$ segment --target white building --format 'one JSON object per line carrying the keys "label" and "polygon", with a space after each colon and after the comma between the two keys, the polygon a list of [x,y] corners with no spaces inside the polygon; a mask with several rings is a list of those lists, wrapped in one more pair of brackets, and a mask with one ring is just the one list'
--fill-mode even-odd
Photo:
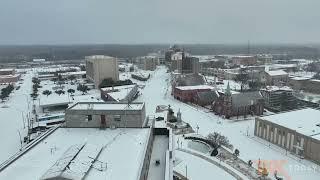
{"label": "white building", "polygon": [[113,57],[101,55],[95,55],[91,56],[87,56],[85,57],[86,61],[86,77],[93,82],[97,88],[101,82],[105,79],[110,78],[115,81],[119,81],[118,63],[117,59]]}

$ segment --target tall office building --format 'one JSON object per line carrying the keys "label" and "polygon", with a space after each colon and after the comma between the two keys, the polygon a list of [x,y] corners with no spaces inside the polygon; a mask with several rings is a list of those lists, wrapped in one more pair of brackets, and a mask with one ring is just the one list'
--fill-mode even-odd
{"label": "tall office building", "polygon": [[118,63],[116,58],[114,57],[107,56],[101,55],[95,55],[91,56],[87,56],[85,57],[86,61],[86,77],[93,82],[94,82],[96,88],[97,87],[98,87],[101,82],[105,79],[110,78],[115,81],[119,80]]}

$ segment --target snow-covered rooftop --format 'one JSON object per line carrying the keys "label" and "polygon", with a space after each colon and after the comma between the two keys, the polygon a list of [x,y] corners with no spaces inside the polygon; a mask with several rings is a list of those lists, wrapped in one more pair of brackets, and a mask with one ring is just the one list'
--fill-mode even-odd
{"label": "snow-covered rooftop", "polygon": [[132,90],[135,86],[138,86],[135,84],[131,85],[129,85],[119,86],[113,87],[101,88],[102,91],[105,91],[109,93],[107,94],[113,98],[113,99],[121,101],[119,100],[121,100],[125,99],[127,96]]}
{"label": "snow-covered rooftop", "polygon": [[298,81],[307,80],[311,79],[309,78],[311,77],[303,77],[295,76],[297,77],[293,76],[295,77],[290,77],[290,79]]}
{"label": "snow-covered rooftop", "polygon": [[292,91],[294,90],[290,87],[286,86],[278,87],[280,86],[267,86],[267,87],[260,90],[267,91]]}
{"label": "snow-covered rooftop", "polygon": [[[103,130],[91,128],[59,128],[52,134],[42,141],[0,173],[0,179],[19,179],[32,180],[56,176],[58,171],[58,176],[78,178],[81,179],[86,173],[86,179],[105,180],[103,179],[114,180],[134,180],[138,179],[139,174],[141,170],[141,164],[145,156],[145,151],[150,131],[150,128],[136,128],[107,130]],[[93,161],[97,156],[97,161]],[[80,151],[80,147],[84,146]],[[70,156],[75,158],[68,158]],[[97,153],[101,150],[100,154]]]}
{"label": "snow-covered rooftop", "polygon": [[210,90],[216,89],[212,86],[206,85],[199,85],[195,86],[179,86],[175,87],[176,89],[185,90],[193,90],[208,89],[212,89]]}
{"label": "snow-covered rooftop", "polygon": [[[314,136],[320,134],[320,111],[315,109],[307,108],[305,109],[297,110],[273,115],[262,117],[262,119],[269,121],[282,126],[296,131],[307,136]],[[316,137],[320,140],[320,136]]]}
{"label": "snow-covered rooftop", "polygon": [[82,75],[86,74],[86,71],[75,71],[77,72],[73,72],[59,73],[59,74],[63,76],[76,75]]}
{"label": "snow-covered rooftop", "polygon": [[126,103],[78,103],[73,106],[69,108],[72,110],[88,110],[86,109],[95,110],[125,110],[123,109],[130,110],[142,110],[144,106],[144,103],[132,103],[129,105]]}
{"label": "snow-covered rooftop", "polygon": [[13,71],[15,69],[0,69],[0,73],[1,72]]}
{"label": "snow-covered rooftop", "polygon": [[288,75],[288,73],[282,70],[276,70],[272,71],[267,71],[266,73],[270,75],[271,76],[277,76],[284,75]]}
{"label": "snow-covered rooftop", "polygon": [[19,77],[21,75],[19,74],[12,74],[14,75],[10,74],[12,75],[0,75],[0,79],[11,78]]}
{"label": "snow-covered rooftop", "polygon": [[316,79],[311,79],[311,81],[316,82],[320,82],[320,80]]}

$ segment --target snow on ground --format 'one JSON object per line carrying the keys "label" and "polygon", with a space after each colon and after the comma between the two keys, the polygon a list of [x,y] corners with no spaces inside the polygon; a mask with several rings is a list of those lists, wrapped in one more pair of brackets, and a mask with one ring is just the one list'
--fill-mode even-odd
{"label": "snow on ground", "polygon": [[216,166],[200,158],[177,150],[175,154],[178,159],[182,160],[175,168],[176,171],[185,176],[186,176],[186,169],[187,171],[187,178],[192,180],[217,179],[230,180],[235,178],[223,170]]}
{"label": "snow on ground", "polygon": [[[73,85],[71,85],[70,81],[64,81],[68,84],[62,84],[63,89],[66,93],[64,94],[59,95],[55,93],[55,88],[61,87],[60,86],[49,80],[45,80],[47,81],[41,81],[41,86],[42,86],[39,90],[38,103],[41,105],[45,105],[59,103],[69,102],[88,101],[103,101],[101,100],[100,99],[100,91],[96,89],[92,89],[88,91],[84,96],[82,92],[81,92],[77,90],[77,82]],[[73,98],[67,92],[68,89],[74,89],[75,91]],[[43,90],[44,92],[45,90],[49,90],[53,93],[52,94],[48,96],[42,94]]]}
{"label": "snow on ground", "polygon": [[[194,129],[199,125],[199,133],[205,136],[210,133],[216,131],[228,137],[231,143],[240,150],[240,157],[245,161],[251,160],[256,162],[259,158],[262,160],[268,160],[277,163],[283,161],[283,171],[289,175],[293,179],[306,179],[310,180],[315,179],[319,179],[320,173],[320,167],[309,161],[299,159],[296,157],[288,154],[282,149],[275,147],[264,141],[254,137],[254,120],[236,121],[222,119],[210,112],[204,111],[200,108],[194,107],[176,100],[171,96],[170,79],[169,81],[170,74],[166,72],[166,68],[160,66],[153,76],[148,82],[142,91],[142,95],[135,101],[145,101],[146,105],[146,112],[148,116],[154,114],[157,105],[171,105],[175,113],[180,109],[182,113],[182,119],[190,124]],[[316,167],[316,170],[311,167]]]}
{"label": "snow on ground", "polygon": [[290,72],[289,75],[293,77],[309,78],[311,78],[317,73],[313,72],[300,71],[298,72]]}
{"label": "snow on ground", "polygon": [[[96,163],[93,164],[93,168],[87,174],[86,179],[100,180],[104,179],[113,180],[120,180],[137,179],[144,157],[144,152],[146,147],[150,129],[146,128],[140,128],[115,129],[113,130],[109,129],[102,131],[96,128],[88,128],[84,131],[80,128],[59,128],[59,129],[42,141],[37,145],[0,173],[0,180],[16,180],[14,179],[36,180],[46,173],[57,161],[63,157],[66,157],[65,152],[72,146],[79,144],[86,144],[98,148],[104,147],[99,156]],[[86,151],[84,148],[73,162],[66,171],[78,172],[82,170],[86,171],[85,165],[90,166],[92,162],[92,158],[97,154],[95,150]],[[60,161],[59,167],[67,165]],[[91,158],[89,162],[87,157]],[[100,168],[106,166],[106,168]]]}
{"label": "snow on ground", "polygon": [[[0,164],[6,160],[11,156],[18,152],[21,146],[20,141],[19,132],[22,138],[27,135],[27,115],[30,111],[32,107],[32,103],[30,99],[31,87],[32,82],[31,81],[32,75],[31,71],[26,74],[22,75],[23,81],[19,81],[16,86],[21,86],[19,90],[14,90],[7,101],[0,103],[0,135],[1,139],[0,158]],[[18,83],[22,82],[22,84]]]}

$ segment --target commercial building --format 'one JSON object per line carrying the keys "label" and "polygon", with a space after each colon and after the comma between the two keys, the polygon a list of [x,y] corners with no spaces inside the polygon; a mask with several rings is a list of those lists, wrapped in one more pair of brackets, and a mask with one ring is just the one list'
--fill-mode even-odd
{"label": "commercial building", "polygon": [[14,75],[15,74],[15,70],[13,69],[0,69],[0,75]]}
{"label": "commercial building", "polygon": [[309,159],[319,164],[320,164],[320,158],[319,154],[320,150],[320,111],[318,110],[308,108],[304,109],[293,111],[267,116],[261,117],[256,117],[255,124],[254,135],[261,138],[286,150],[293,153],[300,157]]}
{"label": "commercial building", "polygon": [[260,90],[260,92],[264,99],[265,103],[265,107],[269,109],[270,110],[277,111],[281,111],[293,109],[297,107],[297,104],[296,99],[293,95],[293,90],[289,87],[285,86],[281,87],[273,86],[267,86],[267,87]]}
{"label": "commercial building", "polygon": [[182,59],[177,61],[177,67],[178,73],[187,74],[191,73],[198,74],[199,72],[199,58],[190,56],[185,56],[183,52],[183,56]]}
{"label": "commercial building", "polygon": [[18,81],[20,79],[21,75],[22,74],[16,74],[15,70],[13,69],[0,69],[0,83],[14,83]]}
{"label": "commercial building", "polygon": [[270,54],[259,54],[257,55],[256,56],[257,60],[259,64],[272,64],[273,56]]}
{"label": "commercial building", "polygon": [[12,75],[0,75],[0,83],[14,83],[18,81],[20,79],[21,75],[22,74],[16,74]]}
{"label": "commercial building", "polygon": [[86,77],[86,71],[78,71],[74,72],[70,72],[60,73],[57,74],[62,76],[62,78],[70,78],[68,77],[73,76],[77,79],[80,79],[84,77],[85,75]]}
{"label": "commercial building", "polygon": [[257,58],[254,56],[239,55],[237,56],[232,56],[231,59],[231,64],[236,65],[244,65],[248,66],[249,65],[253,65],[257,64]]}
{"label": "commercial building", "polygon": [[106,103],[102,102],[80,102],[75,104],[67,109],[65,114],[66,122],[66,127],[70,128],[77,127],[105,128],[116,127],[118,128],[123,127],[140,128],[146,126],[145,103],[139,103],[135,102],[129,104],[125,102],[120,103],[118,102],[110,102]]}
{"label": "commercial building", "polygon": [[[87,179],[102,180],[106,179],[111,180],[173,180],[174,143],[172,131],[165,127],[155,127],[155,119],[145,118],[144,103],[133,103],[129,105],[121,103],[78,103],[66,110],[65,119],[66,122],[64,126],[52,128],[33,141],[24,149],[0,166],[0,179],[51,180],[65,179],[72,180]],[[124,122],[127,124],[117,126],[111,123],[113,121]],[[102,116],[105,116],[105,122],[106,126],[102,129],[100,125],[103,120]]]}
{"label": "commercial building", "polygon": [[286,84],[288,81],[288,73],[282,70],[272,70],[272,71],[267,69],[265,72],[265,76],[267,85],[286,85]]}
{"label": "commercial building", "polygon": [[291,77],[289,80],[289,86],[296,90],[302,90],[307,92],[320,94],[320,80],[314,79],[312,79],[308,77]]}
{"label": "commercial building", "polygon": [[111,87],[103,88],[100,89],[101,93],[101,97],[104,101],[108,101],[125,102],[130,102],[135,99],[138,95],[139,91],[138,90],[138,86],[137,84],[133,84],[131,85],[127,85]]}
{"label": "commercial building", "polygon": [[117,59],[113,57],[101,55],[94,55],[92,56],[87,56],[85,57],[86,61],[86,77],[95,84],[96,87],[99,87],[100,83],[105,79],[110,78],[115,81],[119,81],[118,63]]}
{"label": "commercial building", "polygon": [[138,57],[136,61],[137,61],[138,66],[140,69],[154,71],[159,63],[159,58],[156,56],[141,56],[143,57]]}
{"label": "commercial building", "polygon": [[197,93],[201,92],[205,92],[214,90],[215,89],[213,86],[205,85],[199,85],[195,86],[180,86],[174,87],[173,92],[173,94],[174,98],[184,102],[195,102],[195,99],[194,99],[197,95]]}

